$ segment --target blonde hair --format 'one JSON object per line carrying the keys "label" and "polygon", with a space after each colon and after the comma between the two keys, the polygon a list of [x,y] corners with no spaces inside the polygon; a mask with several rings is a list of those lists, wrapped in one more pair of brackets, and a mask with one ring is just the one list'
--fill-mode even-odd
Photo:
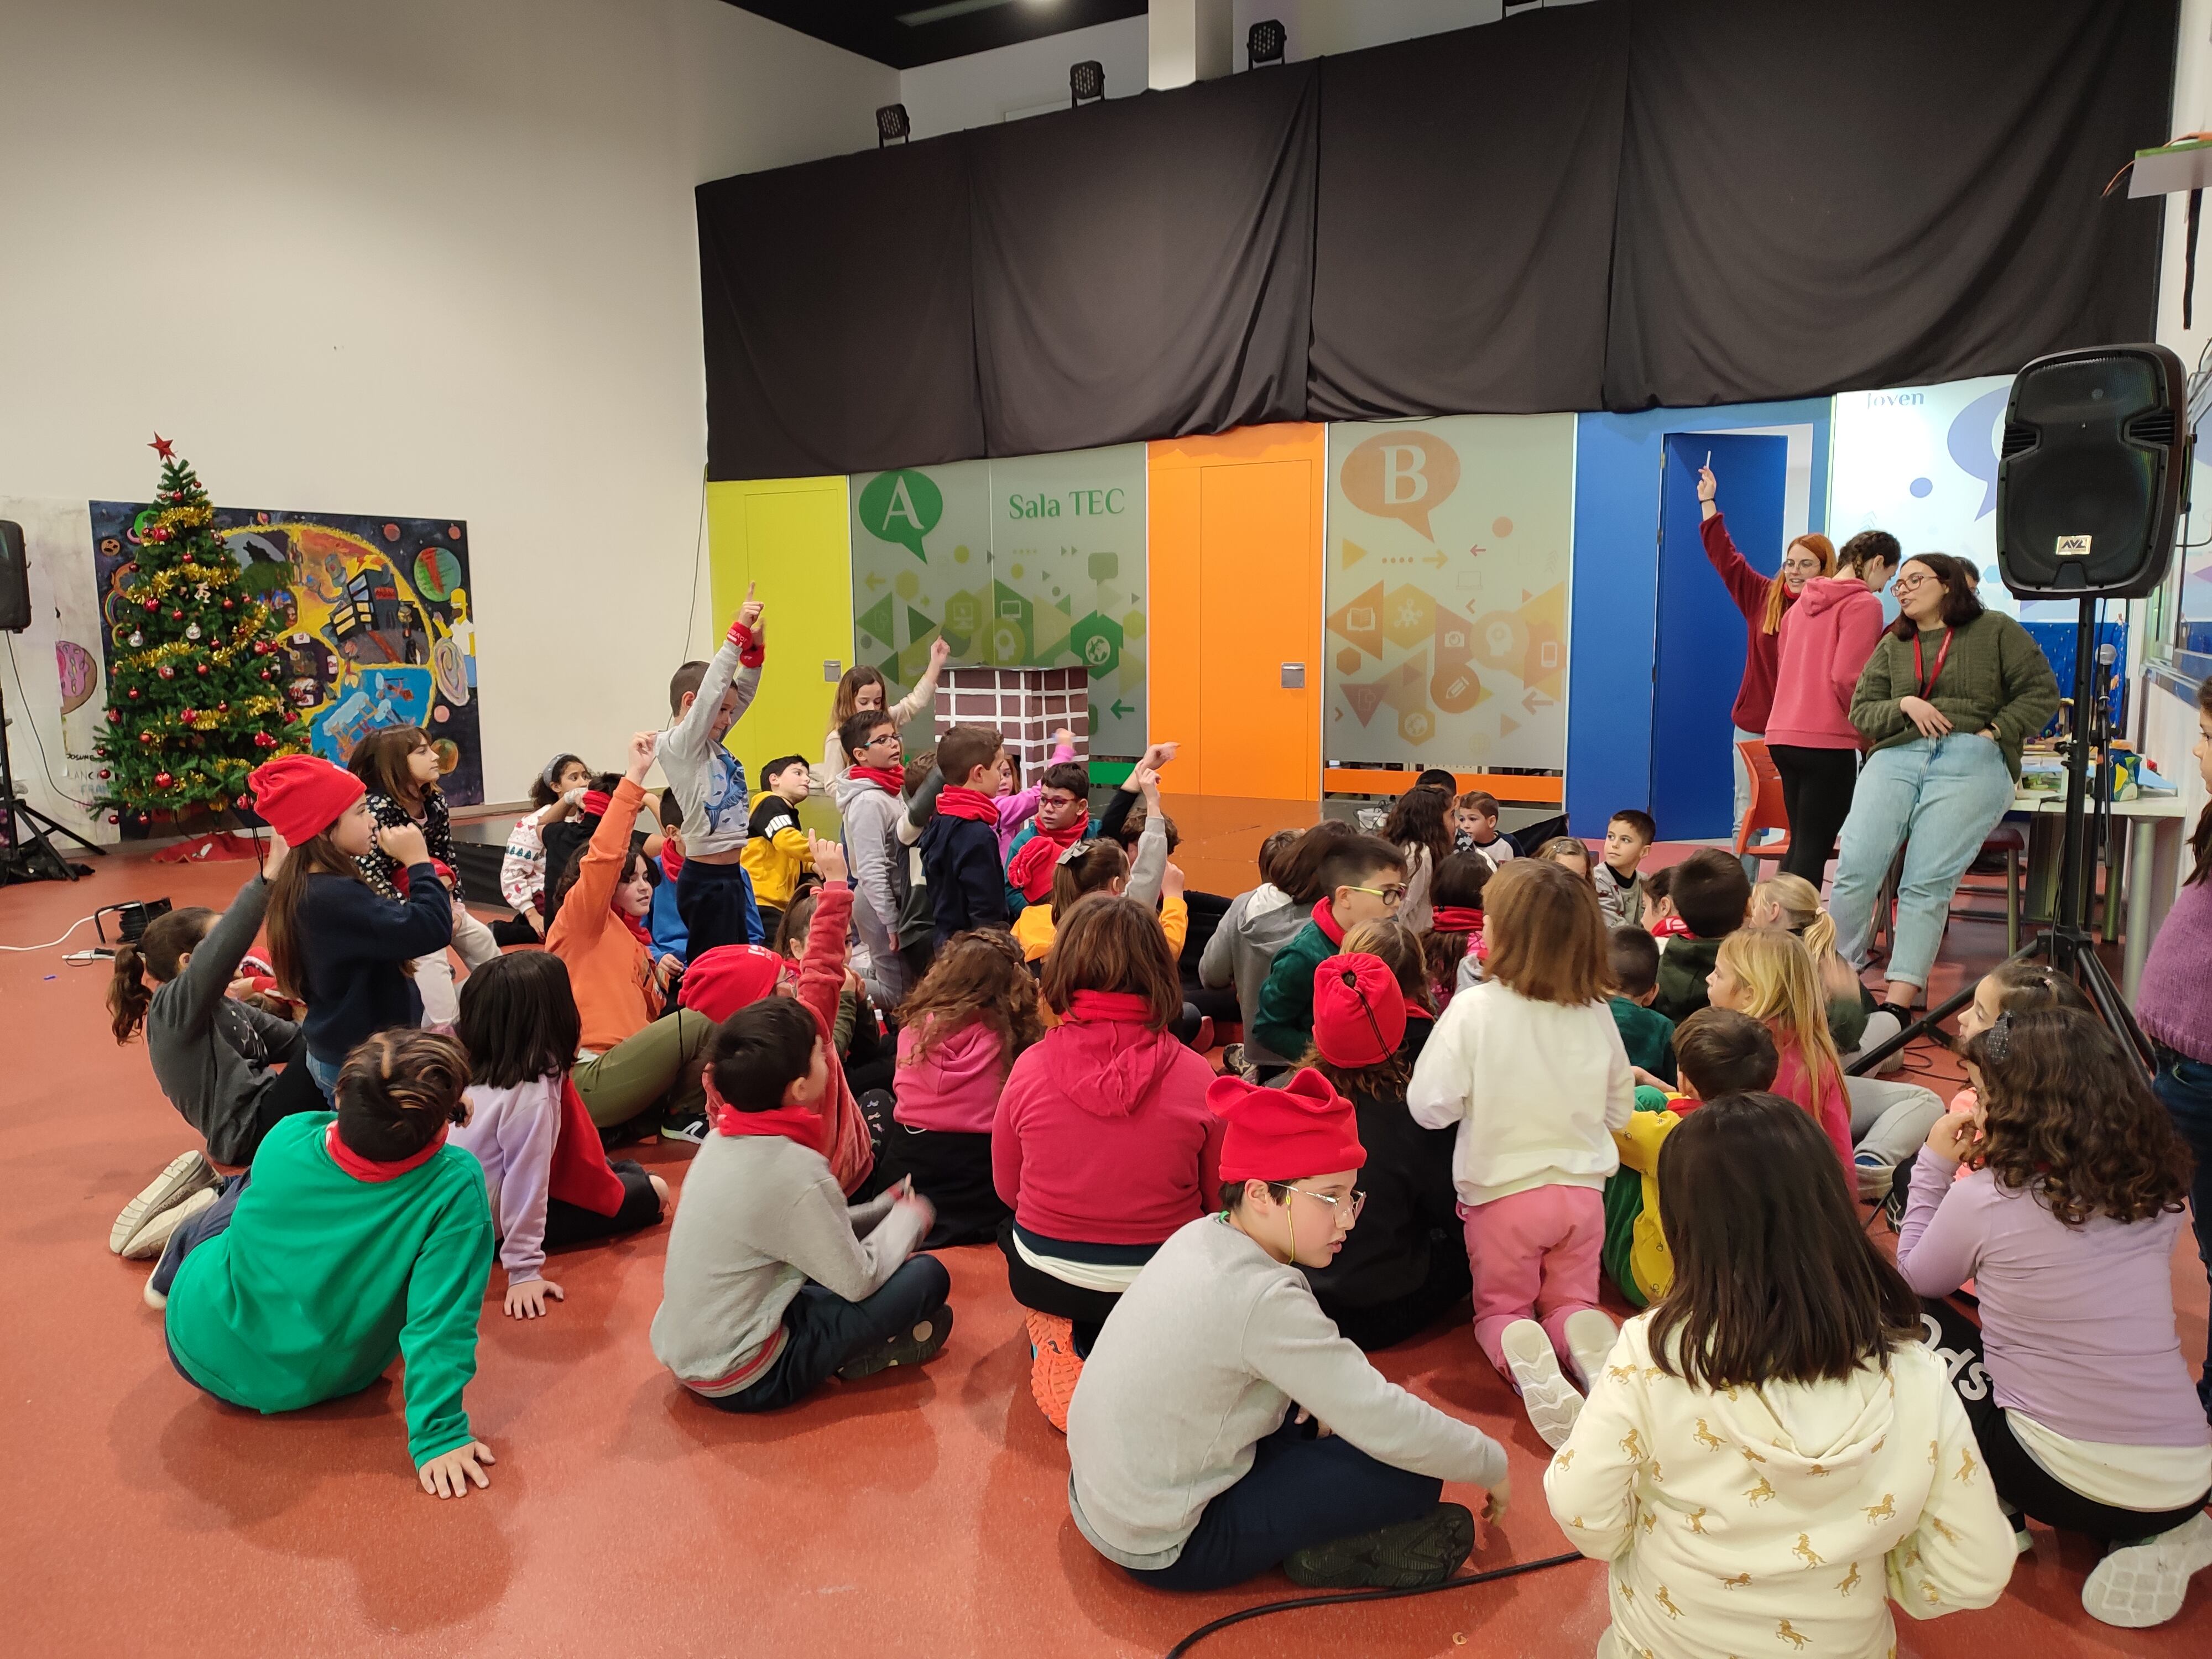
{"label": "blonde hair", "polygon": [[1813,953],[1796,934],[1779,927],[1745,927],[1723,939],[1715,959],[1744,987],[1745,1002],[1740,1012],[1770,1026],[1778,1041],[1794,1042],[1804,1064],[1810,1096],[1805,1109],[1814,1115],[1828,1077],[1842,1087],[1843,1066],[1830,1031],[1820,974]]}
{"label": "blonde hair", "polygon": [[[1762,632],[1771,635],[1778,632],[1788,595],[1784,579],[1779,571],[1770,580],[1763,614]],[[1832,543],[1823,534],[1814,532],[1794,538],[1785,545],[1784,558],[1787,559],[1789,549],[1802,545],[1811,549],[1820,562],[1820,576],[1834,576],[1838,560]]]}
{"label": "blonde hair", "polygon": [[1772,905],[1780,918],[1780,925],[1802,939],[1817,964],[1825,965],[1829,957],[1835,954],[1836,929],[1832,920],[1821,906],[1818,891],[1807,878],[1790,873],[1780,873],[1755,885],[1752,900],[1755,908],[1763,901]]}
{"label": "blonde hair", "polygon": [[1590,882],[1557,863],[1531,858],[1509,860],[1485,888],[1486,935],[1489,947],[1486,975],[1531,1000],[1571,1006],[1604,1001],[1612,988],[1609,946],[1601,910]]}

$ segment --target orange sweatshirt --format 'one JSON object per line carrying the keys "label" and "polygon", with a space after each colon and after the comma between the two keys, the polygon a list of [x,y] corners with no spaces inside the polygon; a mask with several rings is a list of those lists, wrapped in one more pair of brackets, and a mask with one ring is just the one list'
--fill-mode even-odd
{"label": "orange sweatshirt", "polygon": [[663,1003],[653,979],[653,955],[612,911],[613,895],[629,856],[633,828],[644,796],[641,787],[626,778],[619,783],[580,863],[578,878],[567,896],[544,944],[567,963],[581,1019],[581,1047],[597,1053],[605,1052],[659,1017]]}

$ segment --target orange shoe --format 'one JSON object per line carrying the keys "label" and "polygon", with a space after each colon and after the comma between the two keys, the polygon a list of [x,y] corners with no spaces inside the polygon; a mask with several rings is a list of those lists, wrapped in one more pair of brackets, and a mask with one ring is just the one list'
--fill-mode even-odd
{"label": "orange shoe", "polygon": [[1033,1311],[1027,1314],[1027,1328],[1032,1348],[1031,1390],[1036,1401],[1052,1426],[1065,1434],[1069,1405],[1083,1370],[1083,1360],[1073,1352],[1072,1321]]}

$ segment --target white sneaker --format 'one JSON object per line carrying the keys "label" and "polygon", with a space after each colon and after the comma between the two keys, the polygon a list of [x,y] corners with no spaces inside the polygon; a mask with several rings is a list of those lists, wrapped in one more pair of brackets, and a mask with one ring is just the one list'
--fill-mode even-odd
{"label": "white sneaker", "polygon": [[1618,1331],[1609,1316],[1596,1309],[1586,1309],[1570,1315],[1565,1322],[1564,1334],[1585,1395],[1592,1392],[1618,1338]]}
{"label": "white sneaker", "polygon": [[2190,1577],[2212,1565],[2212,1516],[2201,1511],[2183,1525],[2146,1540],[2111,1549],[2087,1577],[2081,1597],[2085,1610],[2101,1623],[2118,1627],[2141,1628],[2161,1625],[2176,1616],[2185,1600]]}
{"label": "white sneaker", "polygon": [[138,1193],[123,1209],[112,1227],[108,1247],[111,1252],[136,1259],[148,1253],[130,1249],[135,1237],[148,1220],[203,1188],[214,1187],[221,1179],[203,1152],[197,1149],[177,1156],[154,1181]]}
{"label": "white sneaker", "polygon": [[1512,1322],[1501,1334],[1501,1346],[1530,1422],[1545,1443],[1555,1450],[1565,1444],[1584,1405],[1583,1397],[1564,1376],[1548,1336],[1536,1322],[1523,1319]]}
{"label": "white sneaker", "polygon": [[216,1203],[217,1194],[213,1187],[204,1187],[195,1190],[182,1200],[158,1212],[143,1224],[119,1253],[125,1260],[158,1259],[179,1224]]}

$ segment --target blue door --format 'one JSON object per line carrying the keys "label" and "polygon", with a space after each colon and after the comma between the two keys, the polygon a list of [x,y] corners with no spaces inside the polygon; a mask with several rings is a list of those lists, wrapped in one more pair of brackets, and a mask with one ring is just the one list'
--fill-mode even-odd
{"label": "blue door", "polygon": [[1746,660],[1746,627],[1742,614],[1705,553],[1699,529],[1698,469],[1710,464],[1718,482],[1717,501],[1738,550],[1761,574],[1771,575],[1780,567],[1789,441],[1784,436],[1686,433],[1666,434],[1661,495],[1650,806],[1662,839],[1708,840],[1733,836],[1734,761],[1732,712]]}

